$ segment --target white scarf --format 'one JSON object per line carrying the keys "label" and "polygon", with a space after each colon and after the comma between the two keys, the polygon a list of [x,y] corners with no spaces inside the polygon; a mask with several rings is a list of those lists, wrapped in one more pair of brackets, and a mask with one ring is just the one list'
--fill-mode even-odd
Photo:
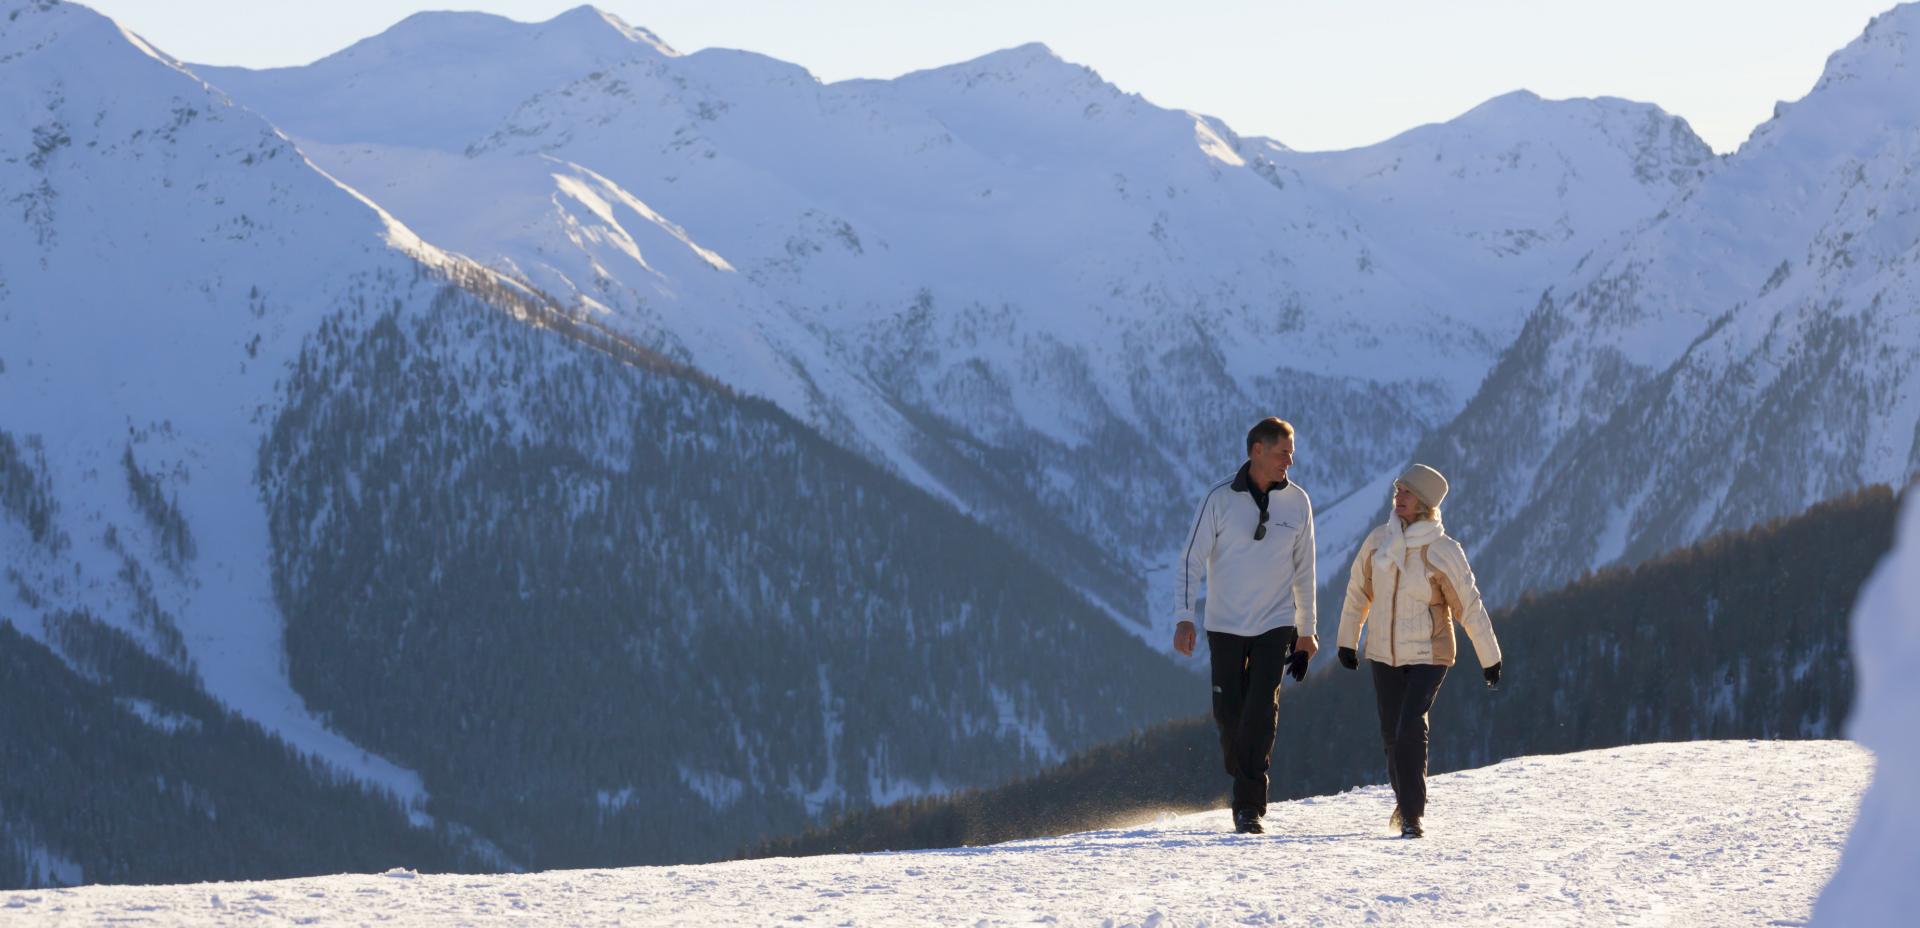
{"label": "white scarf", "polygon": [[1444,537],[1444,526],[1438,517],[1420,520],[1404,527],[1398,517],[1390,515],[1387,521],[1388,541],[1377,550],[1376,557],[1389,561],[1398,569],[1402,566],[1409,550],[1426,546]]}

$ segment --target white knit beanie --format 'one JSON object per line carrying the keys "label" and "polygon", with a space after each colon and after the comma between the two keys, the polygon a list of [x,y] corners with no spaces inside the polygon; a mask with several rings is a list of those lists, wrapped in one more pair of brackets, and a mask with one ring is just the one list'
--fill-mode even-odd
{"label": "white knit beanie", "polygon": [[1429,508],[1438,508],[1447,494],[1449,487],[1446,478],[1431,467],[1416,463],[1407,468],[1395,482],[1407,488]]}

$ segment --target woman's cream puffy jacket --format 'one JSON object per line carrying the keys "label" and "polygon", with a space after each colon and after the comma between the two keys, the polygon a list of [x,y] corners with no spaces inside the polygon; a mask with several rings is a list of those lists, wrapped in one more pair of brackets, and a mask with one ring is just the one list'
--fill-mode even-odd
{"label": "woman's cream puffy jacket", "polygon": [[1443,524],[1432,520],[1419,521],[1402,531],[1393,517],[1367,535],[1353,563],[1339,627],[1338,647],[1357,648],[1363,626],[1373,623],[1364,657],[1390,665],[1433,664],[1451,666],[1456,658],[1455,623],[1464,626],[1483,668],[1501,662],[1501,653],[1488,615],[1462,547],[1445,533]]}

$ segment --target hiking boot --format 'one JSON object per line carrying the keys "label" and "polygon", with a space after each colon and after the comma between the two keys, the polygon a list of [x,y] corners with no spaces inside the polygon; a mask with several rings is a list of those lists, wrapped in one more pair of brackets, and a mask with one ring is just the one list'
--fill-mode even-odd
{"label": "hiking boot", "polygon": [[1247,834],[1263,834],[1264,830],[1260,814],[1251,810],[1234,810],[1233,814],[1236,833]]}
{"label": "hiking boot", "polygon": [[1400,819],[1400,834],[1402,838],[1421,838],[1424,834],[1420,819],[1416,817],[1402,817]]}

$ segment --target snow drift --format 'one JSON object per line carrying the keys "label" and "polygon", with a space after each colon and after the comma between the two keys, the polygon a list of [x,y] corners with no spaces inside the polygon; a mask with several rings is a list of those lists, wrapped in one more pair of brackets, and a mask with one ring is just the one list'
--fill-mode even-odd
{"label": "snow drift", "polygon": [[1894,551],[1889,553],[1863,591],[1853,616],[1853,649],[1858,675],[1857,699],[1850,724],[1852,738],[1875,753],[1878,765],[1838,871],[1823,893],[1815,912],[1815,924],[1838,926],[1907,924],[1920,907],[1920,847],[1913,839],[1920,822],[1920,749],[1913,736],[1920,731],[1920,687],[1913,682],[1912,669],[1920,660],[1920,501],[1909,494]]}

